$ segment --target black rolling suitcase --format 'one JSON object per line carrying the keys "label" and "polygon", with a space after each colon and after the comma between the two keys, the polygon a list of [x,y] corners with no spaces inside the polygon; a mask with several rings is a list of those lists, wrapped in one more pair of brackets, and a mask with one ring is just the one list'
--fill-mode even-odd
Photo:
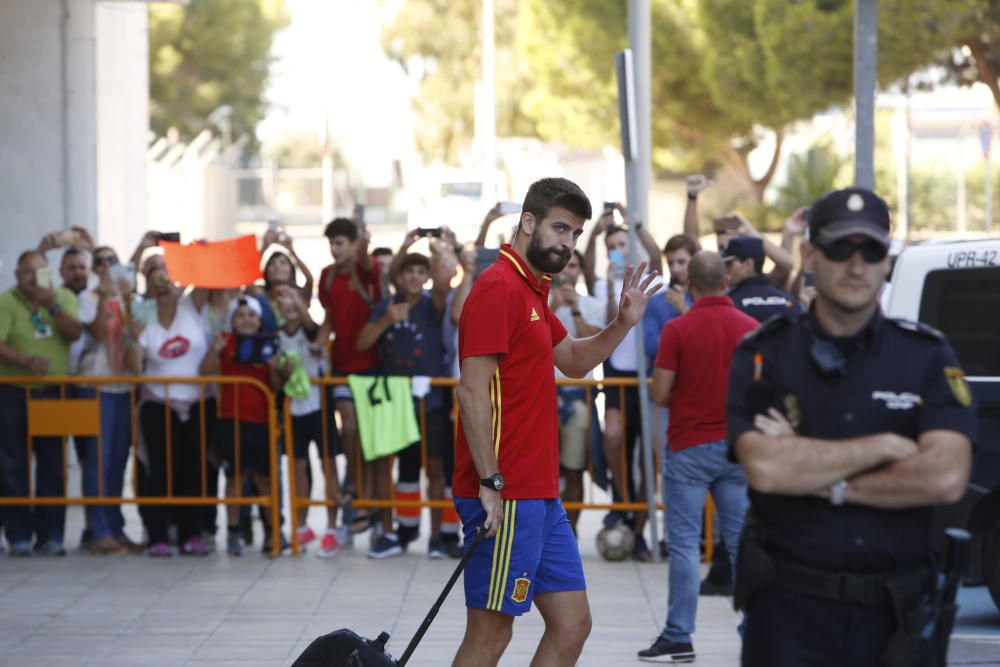
{"label": "black rolling suitcase", "polygon": [[402,667],[406,664],[435,617],[482,538],[484,530],[480,529],[442,591],[398,661],[392,658],[384,649],[389,637],[388,633],[383,632],[374,640],[370,640],[357,634],[348,628],[341,629],[315,639],[291,666],[294,667]]}

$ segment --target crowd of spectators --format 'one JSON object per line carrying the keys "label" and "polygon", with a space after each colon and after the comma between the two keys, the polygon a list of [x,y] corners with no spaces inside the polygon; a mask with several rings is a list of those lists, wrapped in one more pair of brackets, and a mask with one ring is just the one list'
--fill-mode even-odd
{"label": "crowd of spectators", "polygon": [[[325,558],[353,545],[355,535],[371,531],[369,557],[386,558],[402,554],[420,538],[421,509],[409,507],[368,511],[352,506],[355,498],[449,500],[454,453],[454,407],[451,392],[425,379],[457,376],[457,321],[476,276],[496,257],[485,242],[502,209],[499,204],[486,214],[475,243],[464,243],[448,228],[410,230],[399,249],[369,248],[370,234],[361,216],[334,219],[324,228],[332,259],[315,280],[281,226],[270,226],[261,243],[262,283],[234,290],[192,288],[174,283],[157,245],[160,234],[148,232],[126,264],[111,247],[97,245],[82,228],[50,234],[16,261],[17,286],[0,295],[0,376],[78,375],[81,381],[66,389],[73,398],[98,399],[101,437],[73,437],[84,497],[121,497],[126,483],[135,484],[142,525],[127,527],[119,504],[88,504],[80,547],[98,555],[203,556],[215,550],[219,508],[187,504],[142,503],[142,497],[263,496],[270,493],[272,478],[268,423],[285,424],[284,415],[272,414],[261,384],[288,401],[294,457],[288,468],[300,497],[309,497],[314,486],[328,499],[325,530],[316,532],[307,524],[305,507],[288,518],[301,546]],[[687,265],[699,251],[697,196],[711,183],[701,175],[688,178],[684,233],[669,238],[660,250],[643,221],[631,220],[622,204],[606,203],[585,246],[554,279],[549,297],[552,310],[574,337],[592,336],[615,317],[632,237],[652,271],[665,267],[671,280],[650,302],[641,328],[634,329],[595,377],[636,378],[640,366],[635,338],[643,337],[647,368],[653,368],[664,326],[693,308]],[[587,469],[617,502],[645,499],[646,478],[632,473],[641,442],[639,391],[633,386],[597,392],[567,384],[558,393],[563,499],[581,501]],[[802,271],[793,276],[792,245],[804,228],[802,210],[786,222],[781,245],[769,243],[742,217],[728,214],[713,224],[735,306],[757,319],[809,302]],[[1,384],[0,495],[12,497],[64,496],[67,485],[62,438],[35,437],[28,448],[27,399],[59,399],[59,386]],[[320,388],[308,380],[326,376],[410,377],[413,394],[402,397],[426,435],[425,442],[408,442],[391,457],[359,457],[363,420],[371,418],[372,392],[359,395],[349,383]],[[65,555],[65,505],[7,506],[0,515],[7,548],[12,556]],[[458,519],[453,510],[431,510],[426,552],[432,559],[460,555]],[[225,551],[238,557],[253,540],[250,507],[230,503],[225,509]],[[646,514],[611,512],[604,522],[627,524],[636,534],[635,558],[649,561],[650,549],[643,537]],[[152,378],[234,377],[256,382],[102,383],[85,379],[124,376]],[[660,407],[655,443],[662,446],[669,414]],[[270,513],[260,510],[267,552],[271,547]],[[312,445],[323,464],[319,479],[309,461]],[[324,310],[321,321],[309,315],[314,298]],[[597,271],[599,252],[606,253],[606,274]],[[59,260],[58,276],[52,275],[47,257]],[[413,251],[423,237],[428,254]],[[131,456],[135,479],[125,480]],[[568,512],[574,528],[580,512]]]}

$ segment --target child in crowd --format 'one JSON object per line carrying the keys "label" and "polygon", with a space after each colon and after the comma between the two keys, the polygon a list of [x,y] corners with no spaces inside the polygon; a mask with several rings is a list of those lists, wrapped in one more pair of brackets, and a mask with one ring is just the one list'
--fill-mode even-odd
{"label": "child in crowd", "polygon": [[[266,396],[260,389],[248,383],[221,385],[219,419],[216,432],[217,444],[222,465],[227,477],[226,494],[228,498],[236,497],[237,486],[242,489],[246,480],[250,480],[257,494],[264,495],[270,493],[269,417]],[[276,344],[272,337],[262,335],[261,307],[257,298],[241,297],[231,302],[227,319],[232,331],[217,335],[199,370],[204,375],[236,376],[255,379],[276,390],[283,384],[277,369],[278,358]],[[231,556],[241,556],[243,549],[239,526],[239,505],[227,505],[228,524],[227,551]],[[264,520],[265,528],[264,553],[270,552],[273,533],[268,515]],[[282,537],[282,549],[286,543]]]}
{"label": "child in crowd", "polygon": [[[284,324],[278,331],[279,347],[284,363],[279,364],[278,369],[282,382],[291,398],[292,432],[291,436],[294,446],[294,472],[298,497],[310,497],[311,478],[309,466],[309,445],[314,442],[320,448],[324,440],[324,419],[326,419],[326,434],[327,452],[323,459],[327,498],[335,503],[327,507],[327,527],[321,540],[317,556],[323,558],[333,557],[340,548],[349,544],[351,536],[343,527],[337,528],[338,505],[341,500],[336,460],[339,449],[338,433],[332,417],[333,405],[329,405],[324,414],[320,387],[310,384],[306,396],[294,396],[287,387],[287,382],[296,368],[301,366],[310,379],[321,377],[325,374],[325,356],[323,346],[317,339],[318,327],[308,316],[306,305],[297,291],[286,289],[278,295],[278,305]],[[317,537],[306,522],[309,506],[299,509],[296,517],[299,544],[303,549]],[[300,391],[305,392],[306,387],[296,387]]]}

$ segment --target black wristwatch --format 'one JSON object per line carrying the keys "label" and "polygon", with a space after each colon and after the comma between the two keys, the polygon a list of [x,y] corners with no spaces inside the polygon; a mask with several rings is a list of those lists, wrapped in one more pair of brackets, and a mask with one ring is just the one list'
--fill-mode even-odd
{"label": "black wristwatch", "polygon": [[482,486],[486,487],[498,492],[504,488],[504,479],[502,475],[498,473],[496,473],[488,477],[479,479]]}

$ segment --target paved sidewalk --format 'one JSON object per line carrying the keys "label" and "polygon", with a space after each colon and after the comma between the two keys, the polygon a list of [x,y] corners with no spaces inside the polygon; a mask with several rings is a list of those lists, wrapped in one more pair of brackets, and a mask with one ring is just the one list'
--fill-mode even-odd
{"label": "paved sidewalk", "polygon": [[[218,554],[203,559],[179,558],[156,560],[143,556],[100,558],[75,552],[64,558],[0,559],[0,666],[51,667],[93,665],[190,665],[247,667],[289,665],[314,637],[345,625],[374,638],[383,628],[393,635],[389,650],[399,656],[456,562],[428,560],[421,549],[396,559],[375,562],[364,557],[364,537],[356,550],[326,562],[307,554],[297,559],[286,557],[271,561],[253,551],[239,560]],[[657,634],[665,613],[666,564],[608,563],[598,558],[593,542],[600,517],[589,513],[582,524],[582,544],[595,628],[579,664],[585,666],[638,665],[635,654]],[[984,588],[963,592],[963,618],[952,651],[953,664],[1000,665],[1000,618]],[[728,667],[738,664],[737,618],[724,598],[701,598],[695,645],[698,665]],[[464,609],[460,583],[410,662],[415,667],[449,665],[464,628]],[[533,612],[515,623],[515,637],[501,665],[511,667],[527,666],[542,629],[540,616]],[[71,508],[68,535],[79,535],[80,511]]]}

